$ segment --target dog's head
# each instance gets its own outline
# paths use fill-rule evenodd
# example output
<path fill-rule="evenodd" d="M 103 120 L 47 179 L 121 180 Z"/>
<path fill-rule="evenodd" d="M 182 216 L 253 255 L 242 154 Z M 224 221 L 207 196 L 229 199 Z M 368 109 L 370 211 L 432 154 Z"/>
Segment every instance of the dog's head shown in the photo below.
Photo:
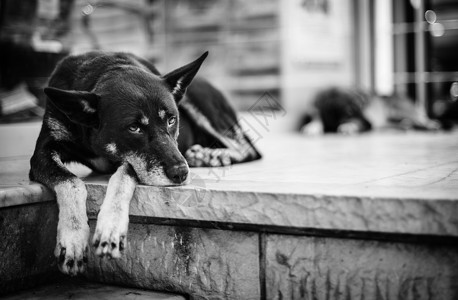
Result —
<path fill-rule="evenodd" d="M 53 105 L 66 114 L 69 120 L 90 128 L 90 139 L 94 152 L 115 161 L 127 161 L 134 169 L 141 183 L 152 185 L 175 185 L 187 183 L 189 170 L 185 159 L 178 150 L 177 139 L 179 131 L 179 115 L 177 106 L 208 53 L 206 52 L 196 60 L 163 76 L 155 75 L 141 64 L 123 65 L 114 71 L 104 73 L 96 83 L 92 92 L 78 91 L 65 91 L 53 88 L 46 88 L 45 92 Z"/>

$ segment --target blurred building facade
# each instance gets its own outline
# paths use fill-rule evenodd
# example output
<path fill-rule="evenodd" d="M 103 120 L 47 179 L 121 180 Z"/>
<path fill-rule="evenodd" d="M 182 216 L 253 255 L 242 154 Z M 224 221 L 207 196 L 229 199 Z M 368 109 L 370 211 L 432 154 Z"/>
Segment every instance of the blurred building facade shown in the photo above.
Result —
<path fill-rule="evenodd" d="M 426 114 L 433 115 L 435 101 L 451 101 L 458 96 L 458 69 L 458 3 L 454 0 L 413 0 L 407 1 L 361 0 L 182 0 L 41 0 L 18 2 L 11 0 L 2 0 L 0 39 L 29 43 L 38 51 L 78 53 L 94 49 L 132 52 L 150 59 L 164 72 L 183 65 L 208 50 L 210 55 L 201 72 L 226 94 L 235 107 L 241 110 L 251 109 L 259 97 L 267 92 L 278 101 L 289 114 L 291 122 L 303 112 L 315 91 L 328 86 L 353 86 L 382 95 L 395 94 L 413 99 Z"/>

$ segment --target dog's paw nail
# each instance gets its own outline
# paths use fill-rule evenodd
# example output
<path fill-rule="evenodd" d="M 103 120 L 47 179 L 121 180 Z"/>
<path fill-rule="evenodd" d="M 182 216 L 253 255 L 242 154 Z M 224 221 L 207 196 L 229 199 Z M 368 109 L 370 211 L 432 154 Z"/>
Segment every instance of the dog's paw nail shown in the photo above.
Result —
<path fill-rule="evenodd" d="M 93 247 L 97 247 L 96 248 L 99 246 L 100 242 L 100 239 L 99 241 L 98 239 L 93 242 Z"/>
<path fill-rule="evenodd" d="M 116 249 L 117 246 L 116 243 L 112 242 L 111 245 L 112 249 Z"/>
<path fill-rule="evenodd" d="M 120 239 L 119 246 L 119 250 L 122 251 L 125 249 L 125 244 L 127 241 L 125 236 L 121 236 Z"/>

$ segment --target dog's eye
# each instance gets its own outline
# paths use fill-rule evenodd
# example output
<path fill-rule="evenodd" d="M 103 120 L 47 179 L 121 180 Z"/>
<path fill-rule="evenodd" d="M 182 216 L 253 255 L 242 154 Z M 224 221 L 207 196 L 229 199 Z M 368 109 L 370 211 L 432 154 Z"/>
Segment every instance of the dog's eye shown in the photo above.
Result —
<path fill-rule="evenodd" d="M 141 132 L 141 128 L 137 125 L 133 124 L 128 127 L 130 128 L 128 128 L 130 132 L 135 133 L 139 133 Z"/>
<path fill-rule="evenodd" d="M 168 124 L 169 126 L 173 126 L 176 122 L 176 117 L 170 117 L 168 120 Z"/>

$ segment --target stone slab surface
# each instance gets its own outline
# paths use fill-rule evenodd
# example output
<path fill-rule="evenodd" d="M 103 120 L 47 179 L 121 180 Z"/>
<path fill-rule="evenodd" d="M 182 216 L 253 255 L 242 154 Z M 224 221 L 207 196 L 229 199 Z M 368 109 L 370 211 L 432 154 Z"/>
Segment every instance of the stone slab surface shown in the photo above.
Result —
<path fill-rule="evenodd" d="M 102 282 L 128 285 L 160 291 L 171 291 L 188 295 L 193 299 L 260 299 L 259 264 L 258 235 L 253 233 L 236 232 L 182 227 L 148 225 L 143 224 L 130 224 L 128 240 L 128 245 L 122 258 L 118 260 L 99 259 L 91 252 L 87 273 L 88 278 Z M 91 221 L 91 229 L 96 225 Z"/>
<path fill-rule="evenodd" d="M 30 156 L 33 152 L 38 135 L 41 128 L 41 122 L 29 122 L 25 123 L 1 124 L 0 127 L 0 157 L 3 158 L 7 157 Z"/>
<path fill-rule="evenodd" d="M 266 299 L 312 299 L 316 300 L 353 299 L 372 299 L 376 300 L 401 299 L 407 300 L 420 299 L 458 299 L 458 248 L 452 246 L 394 243 L 374 241 L 309 237 L 301 237 L 270 235 L 266 239 Z"/>
<path fill-rule="evenodd" d="M 220 169 L 197 168 L 192 170 L 193 181 L 190 185 L 178 188 L 137 187 L 131 210 L 132 215 L 198 220 L 321 229 L 451 236 L 458 236 L 458 169 L 458 137 L 455 133 L 427 134 L 411 134 L 367 135 L 352 137 L 334 136 L 310 139 L 301 136 L 271 137 L 260 141 L 260 148 L 264 150 L 265 159 L 259 161 Z M 107 177 L 93 177 L 87 179 L 90 200 L 89 211 L 96 212 L 106 188 Z"/>
<path fill-rule="evenodd" d="M 60 300 L 64 299 L 81 300 L 167 300 L 184 300 L 186 299 L 182 296 L 145 290 L 135 288 L 131 288 L 94 283 L 76 279 L 67 279 L 60 282 L 43 286 L 29 290 L 23 291 L 19 293 L 8 295 L 1 299 L 10 300 L 21 300 L 25 299 L 42 300 Z"/>
<path fill-rule="evenodd" d="M 376 133 L 350 137 L 333 135 L 322 137 L 308 137 L 291 134 L 270 133 L 266 125 L 263 130 L 258 128 L 254 141 L 264 155 L 263 160 L 224 168 L 192 168 L 192 182 L 188 186 L 169 188 L 138 186 L 130 211 L 132 215 L 187 220 L 196 220 L 317 229 L 446 236 L 458 237 L 458 177 L 458 132 L 441 133 Z M 2 143 L 0 147 L 0 207 L 47 201 L 53 201 L 53 194 L 39 184 L 29 183 L 27 177 L 30 156 L 40 124 L 0 128 Z M 108 176 L 91 176 L 86 179 L 89 191 L 89 211 L 93 213 L 97 211 L 106 188 Z M 80 176 L 88 176 L 88 171 L 80 168 L 73 168 Z M 26 137 L 24 131 L 29 132 L 27 140 L 18 140 L 17 136 Z M 14 145 L 19 150 L 15 156 Z"/>

